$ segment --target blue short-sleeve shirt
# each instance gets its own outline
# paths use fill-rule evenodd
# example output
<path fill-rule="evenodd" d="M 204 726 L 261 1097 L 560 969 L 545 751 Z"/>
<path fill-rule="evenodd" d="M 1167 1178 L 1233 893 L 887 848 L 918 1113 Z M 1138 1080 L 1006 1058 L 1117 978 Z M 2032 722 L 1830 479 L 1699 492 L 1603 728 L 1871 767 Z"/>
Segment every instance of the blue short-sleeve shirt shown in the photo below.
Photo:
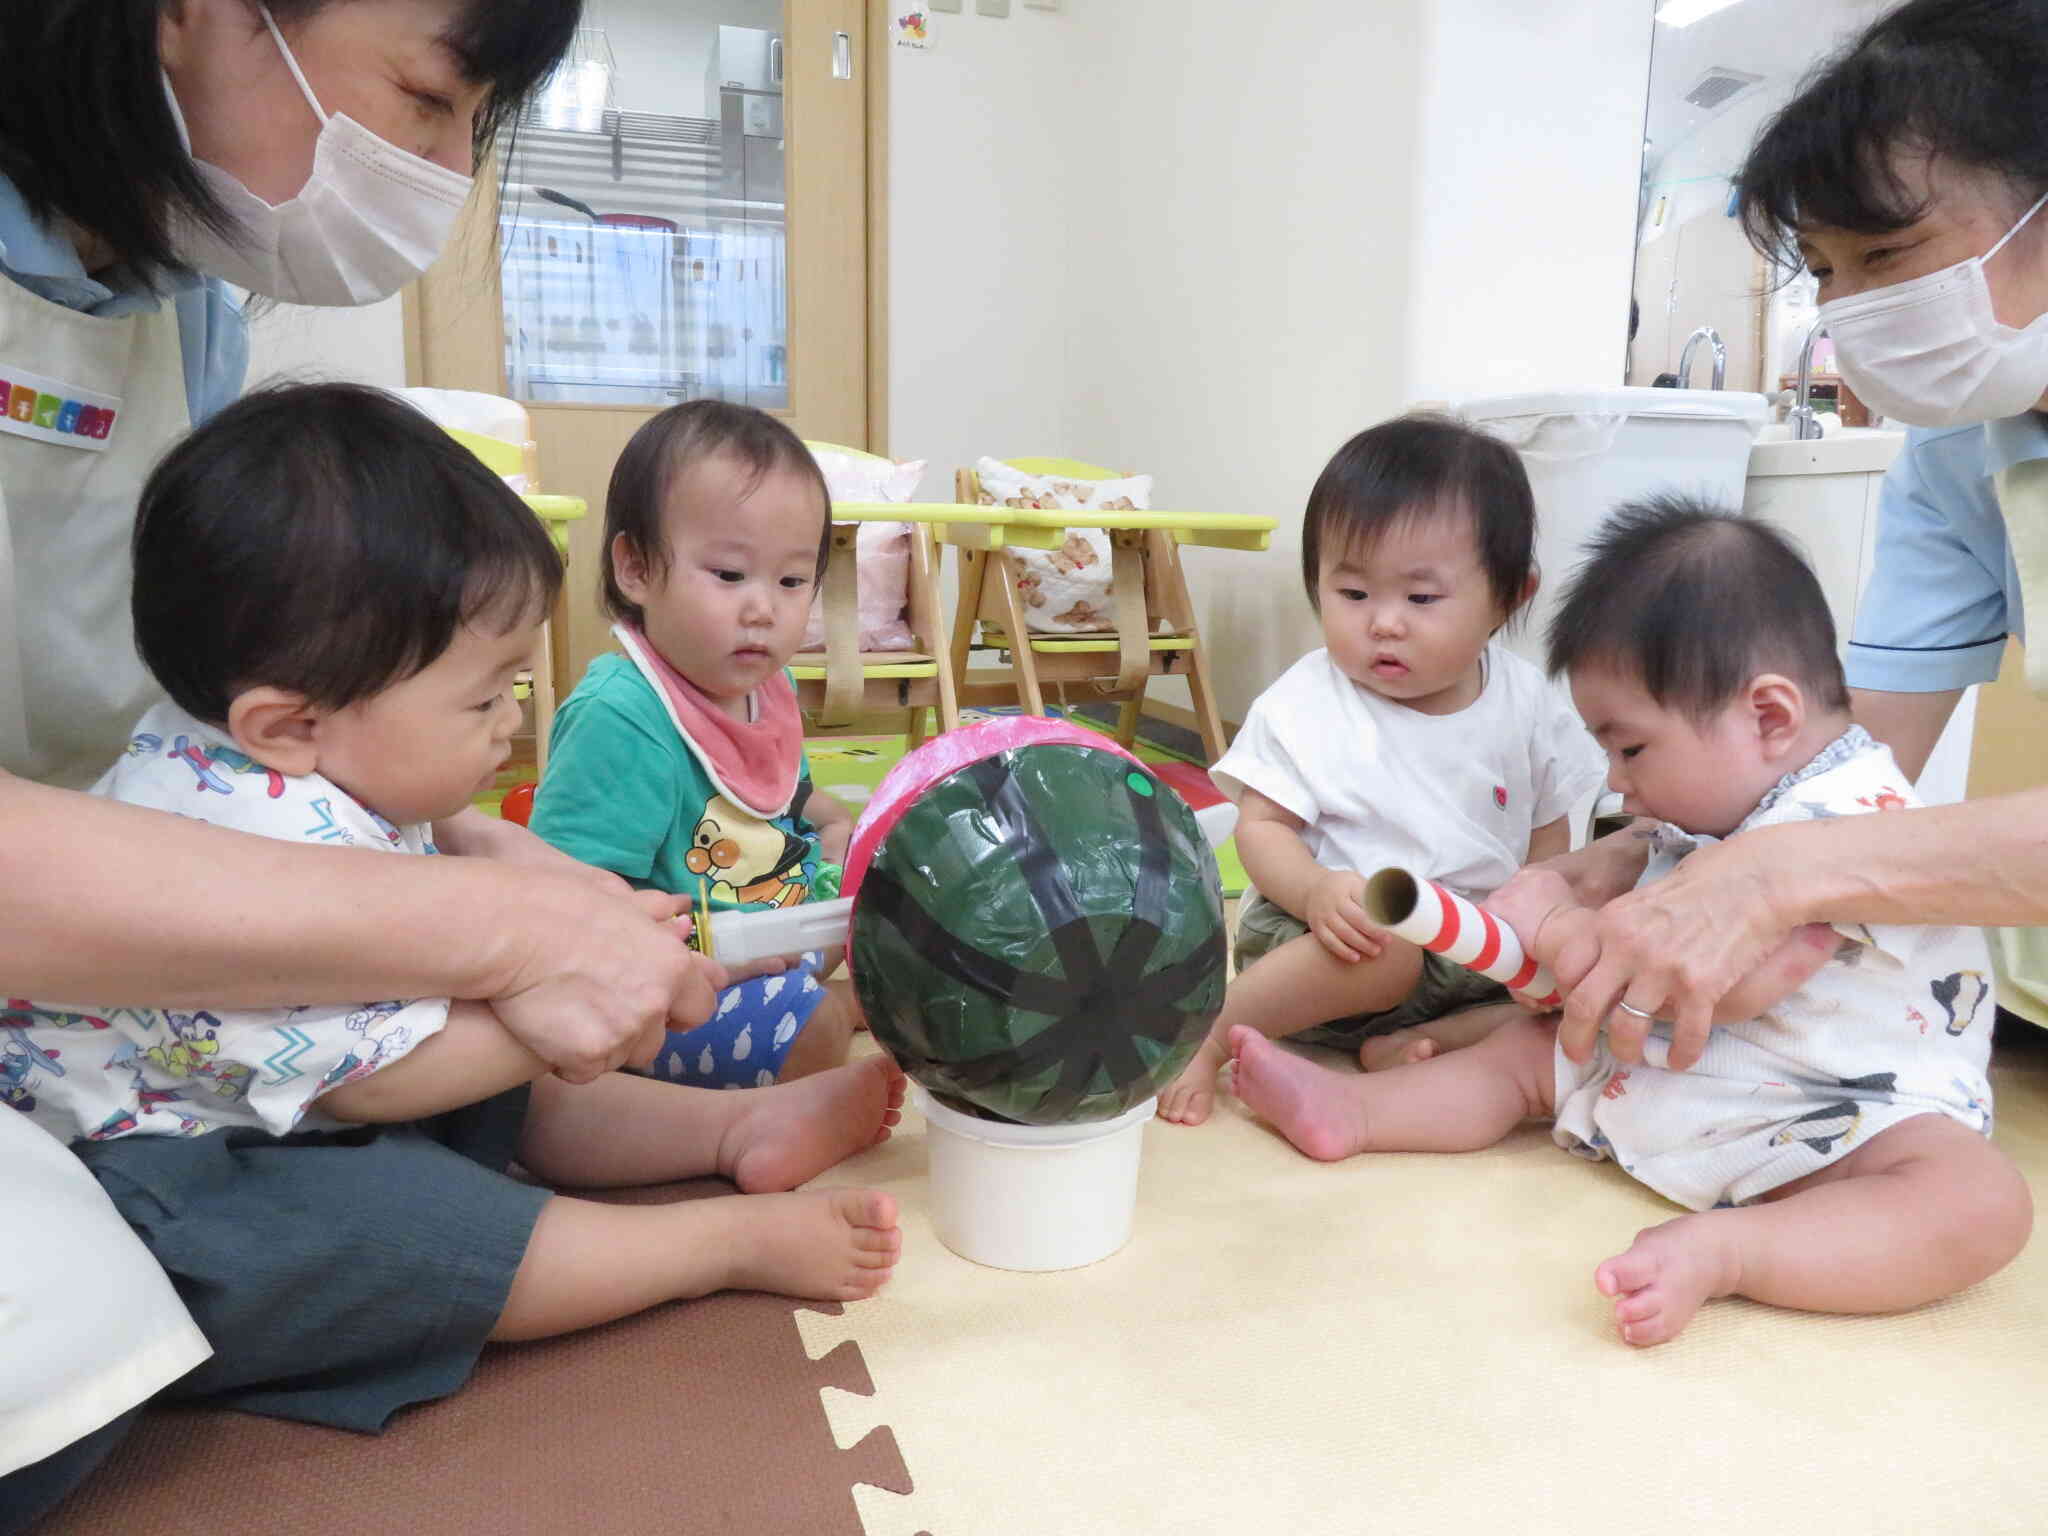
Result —
<path fill-rule="evenodd" d="M 1848 680 L 1853 687 L 1894 692 L 1940 692 L 1992 681 L 1998 674 L 2008 633 L 2024 637 L 2024 610 L 2016 566 L 2009 546 L 1993 477 L 2017 463 L 2048 458 L 2048 415 L 2029 412 L 1985 425 L 1908 431 L 1906 447 L 1883 485 L 1876 559 L 1845 661 Z"/>
<path fill-rule="evenodd" d="M 245 382 L 248 358 L 247 323 L 240 305 L 217 279 L 193 276 L 166 280 L 164 294 L 153 291 L 140 275 L 118 269 L 111 284 L 88 275 L 71 241 L 34 218 L 12 181 L 0 175 L 0 275 L 46 300 L 86 314 L 109 318 L 158 307 L 167 295 L 177 310 L 190 418 L 195 426 L 239 396 Z"/>

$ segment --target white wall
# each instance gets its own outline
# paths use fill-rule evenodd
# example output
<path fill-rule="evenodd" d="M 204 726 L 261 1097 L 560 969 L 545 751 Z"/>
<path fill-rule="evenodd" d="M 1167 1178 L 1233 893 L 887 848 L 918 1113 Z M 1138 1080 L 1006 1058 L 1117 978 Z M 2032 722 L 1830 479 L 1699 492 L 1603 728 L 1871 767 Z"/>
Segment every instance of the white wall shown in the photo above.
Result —
<path fill-rule="evenodd" d="M 1158 475 L 1154 504 L 1273 515 L 1280 524 L 1269 555 L 1190 550 L 1186 561 L 1226 718 L 1240 719 L 1253 696 L 1318 637 L 1298 574 L 1300 508 L 1323 462 L 1357 428 L 1399 409 L 1407 397 L 1406 314 L 1411 278 L 1417 123 L 1414 107 L 1422 29 L 1418 0 L 1300 0 L 1256 25 L 1244 7 L 1219 0 L 1080 0 L 1102 106 L 1092 139 L 1102 236 L 1074 250 L 1089 347 L 1076 385 L 1090 456 Z M 1185 692 L 1161 687 L 1160 698 L 1185 703 Z"/>
<path fill-rule="evenodd" d="M 1294 0 L 1282 13 L 1213 0 L 1068 0 L 1059 14 L 1015 8 L 1009 20 L 934 14 L 930 53 L 892 52 L 890 450 L 946 470 L 981 453 L 1063 452 L 1159 476 L 1156 503 L 1271 515 L 1281 524 L 1268 556 L 1191 550 L 1190 574 L 1228 719 L 1317 637 L 1298 578 L 1299 513 L 1319 468 L 1345 437 L 1417 400 L 1520 389 L 1605 385 L 1621 379 L 1649 37 L 1644 0 Z"/>
<path fill-rule="evenodd" d="M 1424 55 L 1413 278 L 1409 296 L 1410 395 L 1417 400 L 1564 388 L 1605 388 L 1622 382 L 1626 349 L 1641 138 L 1651 45 L 1651 6 L 1642 0 L 1433 0 Z"/>
<path fill-rule="evenodd" d="M 1079 326 L 1074 304 L 1078 246 L 1097 237 L 1082 222 L 1092 195 L 1086 160 L 1101 120 L 1076 78 L 1097 43 L 1093 22 L 1102 0 L 1072 0 L 1060 14 L 1014 9 L 1006 22 L 964 13 L 929 15 L 930 50 L 891 49 L 889 188 L 890 450 L 899 458 L 926 458 L 931 466 L 922 494 L 949 499 L 952 470 L 986 454 L 1002 457 L 1087 452 L 1074 372 Z"/>

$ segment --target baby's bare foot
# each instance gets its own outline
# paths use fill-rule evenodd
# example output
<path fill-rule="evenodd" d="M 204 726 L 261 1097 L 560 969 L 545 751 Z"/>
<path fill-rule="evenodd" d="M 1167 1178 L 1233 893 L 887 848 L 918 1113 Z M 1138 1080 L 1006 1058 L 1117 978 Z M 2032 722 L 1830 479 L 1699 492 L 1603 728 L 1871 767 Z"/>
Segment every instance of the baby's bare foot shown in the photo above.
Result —
<path fill-rule="evenodd" d="M 886 1139 L 899 1120 L 905 1077 L 889 1058 L 877 1055 L 846 1066 L 746 1093 L 721 1141 L 717 1168 L 747 1193 L 790 1190 L 859 1151 Z"/>
<path fill-rule="evenodd" d="M 1217 1090 L 1217 1075 L 1227 1057 L 1211 1038 L 1205 1040 L 1185 1069 L 1160 1096 L 1158 1118 L 1169 1122 L 1188 1125 L 1202 1124 L 1211 1114 Z"/>
<path fill-rule="evenodd" d="M 1359 1058 L 1362 1067 L 1367 1071 L 1380 1071 L 1429 1059 L 1438 1053 L 1438 1043 L 1419 1028 L 1407 1028 L 1382 1036 L 1369 1037 L 1360 1047 Z"/>
<path fill-rule="evenodd" d="M 1650 1346 L 1670 1340 L 1682 1331 L 1705 1300 L 1731 1293 L 1735 1288 L 1733 1256 L 1710 1212 L 1682 1217 L 1639 1233 L 1629 1250 L 1599 1265 L 1595 1284 L 1603 1295 L 1615 1298 L 1614 1317 L 1622 1339 L 1633 1346 Z"/>
<path fill-rule="evenodd" d="M 870 1297 L 889 1280 L 902 1247 L 895 1200 L 884 1192 L 834 1189 L 729 1198 L 738 1201 L 727 1288 L 767 1291 L 806 1299 L 848 1301 Z"/>
<path fill-rule="evenodd" d="M 1235 1064 L 1233 1090 L 1244 1103 L 1282 1132 L 1293 1145 L 1314 1159 L 1338 1161 L 1365 1148 L 1364 1108 L 1343 1077 L 1292 1054 L 1250 1027 L 1238 1026 L 1230 1031 L 1229 1045 Z"/>

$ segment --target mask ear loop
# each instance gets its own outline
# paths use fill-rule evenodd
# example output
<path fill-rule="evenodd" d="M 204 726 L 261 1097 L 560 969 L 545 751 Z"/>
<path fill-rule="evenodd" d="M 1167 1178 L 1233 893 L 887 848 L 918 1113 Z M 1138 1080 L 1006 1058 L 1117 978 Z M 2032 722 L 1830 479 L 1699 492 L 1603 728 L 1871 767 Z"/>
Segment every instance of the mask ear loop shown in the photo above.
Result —
<path fill-rule="evenodd" d="M 260 5 L 258 9 L 282 56 L 308 104 L 323 127 L 327 123 L 328 115 L 320 105 L 292 51 L 283 37 L 267 5 Z"/>
<path fill-rule="evenodd" d="M 2027 225 L 2044 206 L 2048 206 L 2048 194 L 2044 194 L 1992 248 L 1981 260 L 1987 263 Z"/>

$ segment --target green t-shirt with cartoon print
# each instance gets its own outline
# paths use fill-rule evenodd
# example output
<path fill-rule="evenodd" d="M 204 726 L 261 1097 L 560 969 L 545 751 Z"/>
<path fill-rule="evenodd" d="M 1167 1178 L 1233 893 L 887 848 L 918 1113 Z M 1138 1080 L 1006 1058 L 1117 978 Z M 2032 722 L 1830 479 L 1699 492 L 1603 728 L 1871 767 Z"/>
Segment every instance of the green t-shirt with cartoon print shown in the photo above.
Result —
<path fill-rule="evenodd" d="M 600 655 L 555 715 L 546 770 L 534 800 L 529 828 L 553 846 L 587 864 L 616 872 L 636 887 L 700 897 L 707 886 L 713 908 L 791 906 L 808 898 L 820 861 L 816 828 L 801 814 L 812 788 L 808 757 L 801 759 L 798 786 L 787 814 L 764 820 L 725 797 L 679 732 L 655 689 L 626 655 Z"/>

